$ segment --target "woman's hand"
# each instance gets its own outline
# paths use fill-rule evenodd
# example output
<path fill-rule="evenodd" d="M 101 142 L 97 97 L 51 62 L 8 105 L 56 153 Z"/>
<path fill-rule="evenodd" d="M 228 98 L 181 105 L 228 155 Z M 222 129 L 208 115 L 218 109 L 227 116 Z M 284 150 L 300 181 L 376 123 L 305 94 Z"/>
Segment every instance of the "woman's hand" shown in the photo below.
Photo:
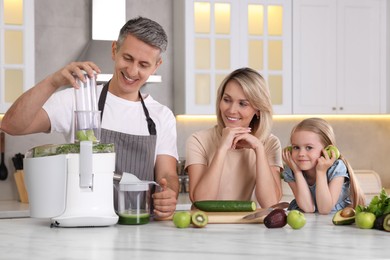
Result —
<path fill-rule="evenodd" d="M 245 134 L 250 135 L 251 129 L 249 128 L 239 127 L 231 128 L 227 127 L 222 130 L 222 138 L 220 148 L 226 149 L 227 150 L 232 149 L 236 149 L 237 143 L 236 138 L 237 138 Z M 237 147 L 240 148 L 244 148 L 242 147 Z"/>
<path fill-rule="evenodd" d="M 234 138 L 233 143 L 233 148 L 236 149 L 243 149 L 241 148 L 253 149 L 255 150 L 262 145 L 261 141 L 255 136 L 249 133 L 243 133 L 245 134 L 238 135 Z"/>

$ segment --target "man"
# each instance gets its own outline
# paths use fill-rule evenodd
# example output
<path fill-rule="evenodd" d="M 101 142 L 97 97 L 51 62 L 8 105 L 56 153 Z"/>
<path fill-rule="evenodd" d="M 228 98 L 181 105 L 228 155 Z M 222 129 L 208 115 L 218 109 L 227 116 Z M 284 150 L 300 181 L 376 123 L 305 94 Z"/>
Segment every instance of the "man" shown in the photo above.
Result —
<path fill-rule="evenodd" d="M 160 25 L 150 19 L 139 17 L 128 21 L 122 28 L 117 41 L 112 42 L 112 58 L 115 64 L 113 78 L 106 84 L 98 87 L 97 91 L 99 96 L 99 109 L 102 113 L 101 143 L 114 143 L 116 148 L 116 171 L 134 173 L 142 180 L 155 180 L 162 186 L 162 191 L 154 194 L 154 213 L 159 217 L 167 217 L 173 214 L 176 206 L 179 185 L 176 170 L 177 153 L 176 140 L 176 125 L 175 118 L 171 110 L 157 102 L 149 95 L 140 93 L 140 89 L 146 81 L 158 68 L 162 62 L 161 53 L 166 50 L 167 42 L 166 33 Z M 74 111 L 74 88 L 78 88 L 76 77 L 84 81 L 82 69 L 92 78 L 94 72 L 100 73 L 98 66 L 92 62 L 73 62 L 43 80 L 19 97 L 6 113 L 2 121 L 1 129 L 11 135 L 22 135 L 41 132 L 59 132 L 64 133 L 70 142 L 73 137 L 73 130 L 72 119 Z M 73 86 L 66 88 L 60 88 L 64 86 Z"/>

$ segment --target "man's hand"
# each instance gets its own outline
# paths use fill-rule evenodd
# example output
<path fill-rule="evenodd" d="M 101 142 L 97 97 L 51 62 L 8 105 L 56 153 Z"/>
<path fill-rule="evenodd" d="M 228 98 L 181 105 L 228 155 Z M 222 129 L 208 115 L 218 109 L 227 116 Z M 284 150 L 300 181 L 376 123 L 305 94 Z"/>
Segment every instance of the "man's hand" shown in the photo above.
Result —
<path fill-rule="evenodd" d="M 81 81 L 85 82 L 84 74 L 82 72 L 83 69 L 87 73 L 90 78 L 94 76 L 94 71 L 98 73 L 101 72 L 98 66 L 92 62 L 72 62 L 63 68 L 59 70 L 50 76 L 49 76 L 51 84 L 56 88 L 67 85 L 71 85 L 75 88 L 79 88 L 78 83 L 77 85 L 76 77 L 80 79 Z"/>
<path fill-rule="evenodd" d="M 167 180 L 163 177 L 159 182 L 160 188 L 161 186 L 160 191 L 157 192 L 152 195 L 154 200 L 154 213 L 155 213 L 157 217 L 168 217 L 172 215 L 175 211 L 176 209 L 177 200 L 177 196 L 176 192 L 169 188 Z"/>

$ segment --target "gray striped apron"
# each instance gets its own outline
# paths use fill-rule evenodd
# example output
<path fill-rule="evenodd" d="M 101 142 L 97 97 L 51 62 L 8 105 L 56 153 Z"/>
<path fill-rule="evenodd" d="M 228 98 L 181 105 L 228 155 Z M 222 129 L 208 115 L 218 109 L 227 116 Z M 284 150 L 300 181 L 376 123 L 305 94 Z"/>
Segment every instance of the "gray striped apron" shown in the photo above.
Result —
<path fill-rule="evenodd" d="M 154 164 L 156 141 L 157 137 L 155 124 L 151 118 L 140 93 L 139 95 L 143 108 L 148 126 L 150 136 L 141 136 L 128 134 L 101 128 L 101 143 L 114 143 L 115 147 L 116 157 L 115 172 L 120 173 L 126 172 L 134 174 L 141 180 L 145 180 L 154 181 Z M 109 82 L 103 87 L 99 100 L 98 106 L 101 113 L 102 121 L 103 119 L 104 108 L 108 90 Z M 130 124 L 133 122 L 122 122 Z"/>
<path fill-rule="evenodd" d="M 139 95 L 148 126 L 149 136 L 145 136 L 133 135 L 101 128 L 101 143 L 113 143 L 115 146 L 116 159 L 115 166 L 115 173 L 121 173 L 126 172 L 134 174 L 141 180 L 154 181 L 155 177 L 154 172 L 154 164 L 156 141 L 157 137 L 155 124 L 149 115 L 148 109 L 146 107 L 140 92 Z M 101 112 L 101 120 L 103 120 L 103 115 L 106 98 L 108 92 L 109 82 L 107 82 L 104 86 L 100 95 L 99 100 L 98 107 Z M 117 194 L 114 189 L 114 204 L 116 210 L 117 208 Z M 151 213 L 153 209 L 153 202 L 151 198 L 147 198 L 149 202 Z M 133 122 L 122 122 L 125 123 L 130 124 Z M 153 188 L 151 193 L 154 192 Z"/>

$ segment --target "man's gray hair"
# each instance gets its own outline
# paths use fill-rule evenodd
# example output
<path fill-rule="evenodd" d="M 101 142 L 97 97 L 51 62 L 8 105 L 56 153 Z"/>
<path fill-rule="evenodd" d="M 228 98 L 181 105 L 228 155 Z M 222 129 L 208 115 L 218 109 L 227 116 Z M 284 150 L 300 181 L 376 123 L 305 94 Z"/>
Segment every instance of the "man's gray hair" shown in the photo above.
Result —
<path fill-rule="evenodd" d="M 118 39 L 117 44 L 118 50 L 128 35 L 132 35 L 143 42 L 149 45 L 159 49 L 161 53 L 166 51 L 168 41 L 167 36 L 164 30 L 161 25 L 154 21 L 144 17 L 137 17 L 126 22 L 126 24 L 121 28 Z"/>

